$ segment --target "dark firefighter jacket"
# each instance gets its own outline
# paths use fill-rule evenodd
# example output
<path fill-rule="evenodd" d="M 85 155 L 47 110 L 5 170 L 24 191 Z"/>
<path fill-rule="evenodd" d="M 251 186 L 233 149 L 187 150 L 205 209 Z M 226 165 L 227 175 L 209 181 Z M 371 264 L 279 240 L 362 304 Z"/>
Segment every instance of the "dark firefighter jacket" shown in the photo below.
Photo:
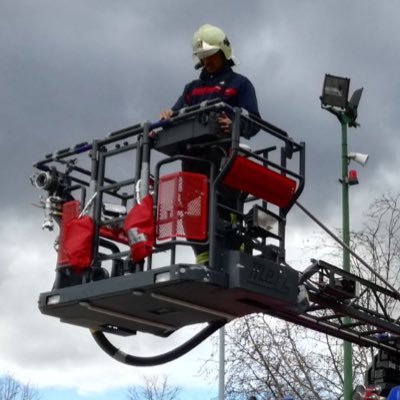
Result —
<path fill-rule="evenodd" d="M 254 87 L 248 78 L 233 71 L 230 66 L 226 66 L 220 71 L 213 75 L 209 74 L 205 69 L 202 70 L 199 79 L 194 80 L 186 85 L 182 94 L 172 108 L 175 112 L 184 107 L 195 105 L 207 100 L 219 98 L 224 102 L 233 107 L 239 107 L 258 117 L 260 117 L 256 95 Z"/>

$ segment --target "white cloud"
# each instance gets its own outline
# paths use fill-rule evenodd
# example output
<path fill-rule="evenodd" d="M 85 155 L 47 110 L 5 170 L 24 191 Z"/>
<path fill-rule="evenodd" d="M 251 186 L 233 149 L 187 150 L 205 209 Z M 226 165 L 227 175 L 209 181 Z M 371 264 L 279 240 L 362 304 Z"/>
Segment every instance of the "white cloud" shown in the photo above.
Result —
<path fill-rule="evenodd" d="M 23 218 L 15 212 L 11 211 L 6 213 L 0 213 L 0 219 L 5 222 L 0 228 L 0 238 L 3 268 L 0 286 L 2 300 L 0 308 L 1 322 L 0 340 L 1 348 L 0 373 L 8 372 L 25 382 L 31 382 L 40 387 L 48 387 L 75 388 L 82 394 L 105 390 L 140 383 L 143 375 L 165 374 L 171 376 L 171 382 L 193 388 L 203 386 L 204 378 L 198 377 L 199 365 L 211 354 L 210 341 L 205 342 L 195 350 L 177 360 L 162 366 L 147 368 L 130 367 L 119 363 L 104 353 L 93 340 L 88 330 L 61 323 L 57 319 L 41 315 L 37 307 L 38 293 L 50 290 L 54 279 L 55 255 L 52 245 L 56 233 L 41 232 L 41 216 L 39 211 L 34 217 Z M 112 342 L 126 352 L 141 356 L 149 356 L 166 351 L 185 341 L 202 327 L 188 327 L 165 339 L 143 334 L 127 338 L 109 337 Z M 99 377 L 112 377 L 112 379 L 99 379 Z"/>

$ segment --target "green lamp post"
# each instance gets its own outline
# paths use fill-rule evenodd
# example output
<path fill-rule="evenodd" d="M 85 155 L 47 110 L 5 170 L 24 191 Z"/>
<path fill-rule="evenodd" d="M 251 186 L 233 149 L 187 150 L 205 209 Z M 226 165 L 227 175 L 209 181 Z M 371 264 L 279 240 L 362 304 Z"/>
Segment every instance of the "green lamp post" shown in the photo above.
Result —
<path fill-rule="evenodd" d="M 350 83 L 350 79 L 326 74 L 324 80 L 322 96 L 320 97 L 321 103 L 321 107 L 335 115 L 338 119 L 341 125 L 341 136 L 342 149 L 341 153 L 342 167 L 342 175 L 340 181 L 342 185 L 342 217 L 343 241 L 348 247 L 350 243 L 349 210 L 349 185 L 356 183 L 356 179 L 350 179 L 348 167 L 351 158 L 355 159 L 355 155 L 364 156 L 366 162 L 369 156 L 355 153 L 348 153 L 347 134 L 347 127 L 357 127 L 358 123 L 356 122 L 358 105 L 362 94 L 363 88 L 356 90 L 348 102 L 348 98 Z M 352 354 L 352 347 L 350 342 L 345 341 L 343 350 L 344 358 L 344 370 L 343 374 L 344 382 L 344 400 L 351 400 L 353 389 Z M 343 269 L 348 272 L 350 271 L 350 255 L 348 250 L 343 248 Z M 346 317 L 343 320 L 344 325 L 352 323 L 350 317 Z M 353 158 L 349 155 L 354 154 Z"/>

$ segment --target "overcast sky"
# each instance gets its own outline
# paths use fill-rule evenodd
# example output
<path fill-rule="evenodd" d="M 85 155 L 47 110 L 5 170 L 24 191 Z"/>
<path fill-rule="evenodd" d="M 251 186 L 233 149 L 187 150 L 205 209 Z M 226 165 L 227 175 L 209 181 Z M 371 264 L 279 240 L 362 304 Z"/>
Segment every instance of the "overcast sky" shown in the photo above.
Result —
<path fill-rule="evenodd" d="M 398 193 L 400 98 L 399 82 L 400 38 L 398 31 L 400 4 L 394 0 L 379 1 L 366 0 L 302 1 L 164 0 L 129 1 L 125 0 L 0 0 L 0 177 L 1 183 L 0 268 L 0 373 L 7 371 L 39 385 L 61 385 L 86 391 L 134 383 L 143 374 L 155 371 L 134 369 L 120 365 L 101 352 L 83 329 L 61 325 L 57 320 L 42 316 L 35 306 L 39 292 L 50 289 L 53 279 L 55 255 L 52 249 L 54 235 L 41 231 L 41 212 L 29 205 L 37 200 L 39 193 L 30 186 L 31 165 L 48 153 L 87 140 L 105 137 L 109 132 L 149 119 L 155 121 L 162 109 L 173 104 L 187 81 L 196 77 L 191 54 L 191 35 L 203 23 L 216 24 L 225 30 L 233 46 L 238 63 L 236 70 L 249 77 L 256 87 L 260 111 L 264 119 L 285 129 L 295 140 L 307 142 L 307 166 L 306 185 L 301 202 L 331 227 L 341 228 L 340 145 L 340 126 L 335 117 L 320 108 L 319 98 L 325 73 L 351 77 L 351 92 L 360 87 L 365 87 L 359 109 L 360 128 L 349 130 L 349 151 L 370 154 L 370 160 L 365 168 L 351 164 L 358 172 L 360 185 L 351 187 L 351 212 L 352 226 L 360 227 L 369 203 L 382 192 Z M 155 372 L 167 371 L 177 384 L 200 385 L 205 378 L 196 378 L 201 358 L 206 358 L 205 350 L 200 349 Z M 297 253 L 305 236 L 317 229 L 297 209 L 288 216 L 288 254 L 305 265 L 308 260 L 299 260 Z M 151 338 L 146 338 L 139 346 L 154 345 Z M 257 144 L 267 139 L 258 137 Z"/>

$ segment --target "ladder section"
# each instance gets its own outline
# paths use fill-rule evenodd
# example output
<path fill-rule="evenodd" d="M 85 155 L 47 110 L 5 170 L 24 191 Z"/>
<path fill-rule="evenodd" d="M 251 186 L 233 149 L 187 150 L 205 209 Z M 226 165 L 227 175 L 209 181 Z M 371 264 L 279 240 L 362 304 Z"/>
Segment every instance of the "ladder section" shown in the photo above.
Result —
<path fill-rule="evenodd" d="M 308 303 L 301 311 L 289 310 L 277 311 L 274 315 L 280 318 L 296 323 L 305 327 L 367 347 L 373 346 L 391 353 L 400 354 L 400 350 L 395 340 L 386 339 L 400 337 L 400 331 L 399 316 L 393 317 L 388 311 L 386 306 L 390 301 L 393 309 L 399 312 L 399 308 L 392 305 L 400 300 L 400 294 L 389 290 L 370 281 L 354 275 L 321 260 L 313 260 L 313 264 L 303 273 L 300 279 L 300 285 L 304 285 L 308 295 Z M 343 322 L 346 315 L 352 319 L 350 323 Z"/>

